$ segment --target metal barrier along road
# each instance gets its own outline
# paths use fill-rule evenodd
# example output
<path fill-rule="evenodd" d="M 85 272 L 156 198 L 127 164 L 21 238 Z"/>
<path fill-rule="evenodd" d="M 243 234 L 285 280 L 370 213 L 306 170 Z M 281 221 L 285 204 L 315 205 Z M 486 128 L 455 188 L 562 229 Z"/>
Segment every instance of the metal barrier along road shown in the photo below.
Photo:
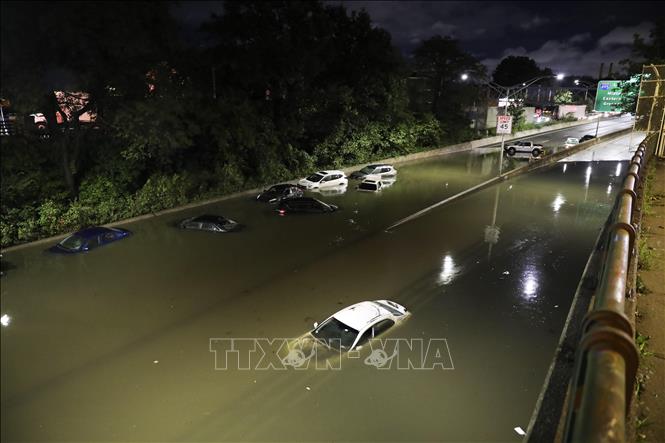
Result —
<path fill-rule="evenodd" d="M 626 438 L 626 417 L 632 396 L 639 358 L 639 354 L 635 345 L 633 326 L 624 312 L 628 278 L 629 263 L 634 256 L 636 231 L 632 216 L 637 197 L 636 190 L 647 160 L 647 145 L 654 137 L 648 136 L 639 146 L 632 159 L 614 208 L 608 231 L 606 252 L 603 269 L 597 287 L 593 309 L 586 315 L 583 328 L 583 335 L 578 348 L 575 363 L 575 368 L 569 394 L 568 411 L 563 439 L 567 442 L 624 442 Z"/>

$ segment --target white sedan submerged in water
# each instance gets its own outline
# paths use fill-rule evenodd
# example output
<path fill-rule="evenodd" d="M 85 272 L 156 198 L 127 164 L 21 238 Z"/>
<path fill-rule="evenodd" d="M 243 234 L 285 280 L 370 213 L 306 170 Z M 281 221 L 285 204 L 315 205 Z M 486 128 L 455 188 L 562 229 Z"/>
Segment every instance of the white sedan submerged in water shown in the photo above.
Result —
<path fill-rule="evenodd" d="M 376 300 L 374 301 L 364 301 L 345 308 L 329 317 L 321 323 L 315 323 L 314 328 L 310 333 L 317 341 L 329 347 L 343 351 L 350 351 L 354 349 L 389 329 L 394 325 L 408 316 L 408 311 L 403 305 L 387 300 Z"/>

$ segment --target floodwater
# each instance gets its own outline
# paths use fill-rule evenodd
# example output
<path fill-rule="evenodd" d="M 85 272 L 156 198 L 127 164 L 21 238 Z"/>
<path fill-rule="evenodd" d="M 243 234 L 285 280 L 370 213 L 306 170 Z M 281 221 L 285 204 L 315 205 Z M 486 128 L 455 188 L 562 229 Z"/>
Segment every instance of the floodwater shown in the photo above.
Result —
<path fill-rule="evenodd" d="M 526 429 L 584 265 L 613 201 L 623 162 L 559 163 L 553 169 L 513 179 L 433 211 L 388 233 L 383 230 L 397 220 L 498 173 L 497 152 L 477 151 L 399 165 L 396 183 L 377 194 L 356 192 L 352 181 L 344 194 L 317 196 L 342 208 L 334 214 L 280 216 L 268 206 L 246 197 L 126 225 L 134 236 L 82 255 L 56 256 L 43 253 L 44 246 L 12 250 L 3 257 L 14 266 L 2 279 L 1 375 L 2 441 L 362 441 L 520 441 L 514 427 Z M 366 363 L 371 347 L 365 346 L 358 354 L 335 357 L 330 367 L 302 369 L 257 364 L 255 353 L 249 370 L 244 369 L 245 355 L 223 353 L 231 339 L 297 338 L 337 310 L 357 301 L 389 298 L 407 307 L 412 314 L 382 337 L 396 341 L 415 364 L 380 368 Z M 171 226 L 174 221 L 203 212 L 221 213 L 248 226 L 241 232 L 226 234 L 183 232 Z M 280 353 L 279 339 L 264 347 L 268 359 Z M 427 355 L 431 342 L 446 352 Z"/>

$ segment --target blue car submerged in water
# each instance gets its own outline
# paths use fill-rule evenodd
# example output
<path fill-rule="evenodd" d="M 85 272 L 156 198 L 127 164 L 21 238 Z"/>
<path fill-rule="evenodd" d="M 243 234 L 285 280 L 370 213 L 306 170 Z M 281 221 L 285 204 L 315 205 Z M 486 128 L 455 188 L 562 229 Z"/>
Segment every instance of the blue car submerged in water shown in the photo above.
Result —
<path fill-rule="evenodd" d="M 79 231 L 67 237 L 56 245 L 47 250 L 51 252 L 66 254 L 85 252 L 96 248 L 122 239 L 128 237 L 132 233 L 128 230 L 119 228 L 91 227 Z"/>

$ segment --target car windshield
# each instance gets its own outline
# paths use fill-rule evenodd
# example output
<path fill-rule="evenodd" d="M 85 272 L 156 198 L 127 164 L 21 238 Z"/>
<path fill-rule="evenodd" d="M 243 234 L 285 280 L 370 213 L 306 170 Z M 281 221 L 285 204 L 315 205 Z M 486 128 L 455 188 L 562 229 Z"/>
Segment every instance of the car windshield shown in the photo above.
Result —
<path fill-rule="evenodd" d="M 404 313 L 391 306 L 386 302 L 381 302 L 377 301 L 375 302 L 383 308 L 387 310 L 392 314 L 396 316 L 400 316 L 404 315 Z"/>
<path fill-rule="evenodd" d="M 79 249 L 83 244 L 84 240 L 81 236 L 77 235 L 71 235 L 59 243 L 60 246 L 66 249 L 73 250 Z"/>
<path fill-rule="evenodd" d="M 321 180 L 324 176 L 318 173 L 314 174 L 313 174 L 308 177 L 307 178 L 308 181 L 313 182 L 320 182 Z"/>
<path fill-rule="evenodd" d="M 377 184 L 373 183 L 362 183 L 359 185 L 359 189 L 368 190 L 374 191 L 377 190 Z"/>
<path fill-rule="evenodd" d="M 375 167 L 376 166 L 366 166 L 360 170 L 360 172 L 365 174 L 369 174 L 374 171 Z"/>
<path fill-rule="evenodd" d="M 328 344 L 328 346 L 338 349 L 346 350 L 350 348 L 358 335 L 358 331 L 352 328 L 333 317 L 329 321 L 315 329 L 312 333 L 314 337 L 323 341 Z"/>

